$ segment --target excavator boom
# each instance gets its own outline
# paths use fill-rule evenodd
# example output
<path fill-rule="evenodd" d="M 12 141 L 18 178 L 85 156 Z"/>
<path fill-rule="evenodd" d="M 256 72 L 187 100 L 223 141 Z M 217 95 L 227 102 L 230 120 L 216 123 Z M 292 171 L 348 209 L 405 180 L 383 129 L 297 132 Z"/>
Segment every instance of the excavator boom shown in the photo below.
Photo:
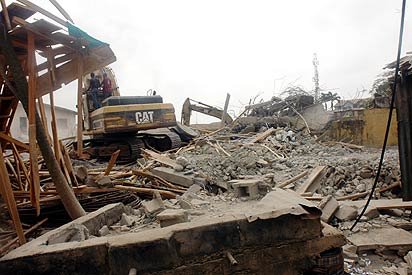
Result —
<path fill-rule="evenodd" d="M 190 120 L 192 111 L 194 111 L 220 119 L 222 119 L 224 111 L 220 109 L 201 102 L 193 100 L 194 99 L 187 98 L 184 103 L 182 108 L 182 112 L 181 119 L 182 124 L 189 126 L 190 124 Z M 233 121 L 232 117 L 226 113 L 224 118 L 225 124 L 229 124 Z M 193 102 L 197 103 L 197 105 L 192 103 Z"/>

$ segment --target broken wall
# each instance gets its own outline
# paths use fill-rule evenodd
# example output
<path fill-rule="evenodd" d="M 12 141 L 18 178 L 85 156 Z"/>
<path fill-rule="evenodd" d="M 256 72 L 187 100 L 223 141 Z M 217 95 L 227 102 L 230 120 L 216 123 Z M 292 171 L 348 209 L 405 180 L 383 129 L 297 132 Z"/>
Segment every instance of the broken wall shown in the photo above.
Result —
<path fill-rule="evenodd" d="M 389 112 L 389 108 L 376 108 L 370 109 L 352 110 L 344 112 L 339 112 L 335 113 L 337 119 L 332 123 L 329 135 L 332 139 L 342 141 L 340 140 L 351 142 L 356 144 L 374 147 L 378 147 L 382 146 L 386 127 L 386 124 Z M 392 116 L 392 123 L 390 129 L 388 140 L 388 145 L 391 146 L 397 145 L 397 135 L 396 113 L 394 112 Z"/>

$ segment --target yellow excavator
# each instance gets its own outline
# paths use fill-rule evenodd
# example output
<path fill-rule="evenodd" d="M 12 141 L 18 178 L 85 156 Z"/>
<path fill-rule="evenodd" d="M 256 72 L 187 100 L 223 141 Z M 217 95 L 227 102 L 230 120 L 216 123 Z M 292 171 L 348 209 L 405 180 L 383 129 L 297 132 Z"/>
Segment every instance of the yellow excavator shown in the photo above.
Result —
<path fill-rule="evenodd" d="M 84 127 L 85 131 L 84 134 L 90 136 L 91 138 L 84 140 L 84 145 L 85 151 L 93 157 L 100 158 L 106 158 L 111 156 L 115 151 L 120 150 L 119 160 L 134 160 L 139 157 L 141 148 L 152 148 L 160 151 L 164 151 L 180 147 L 183 142 L 187 142 L 197 135 L 193 130 L 176 122 L 174 106 L 170 103 L 164 103 L 162 97 L 153 93 L 146 96 L 120 96 L 120 94 L 115 75 L 110 68 L 106 67 L 93 73 L 101 80 L 104 72 L 112 82 L 113 95 L 103 100 L 103 94 L 99 95 L 97 99 L 101 102 L 102 107 L 94 110 L 91 96 L 86 93 L 83 95 Z M 89 83 L 90 79 L 86 76 L 83 83 Z"/>

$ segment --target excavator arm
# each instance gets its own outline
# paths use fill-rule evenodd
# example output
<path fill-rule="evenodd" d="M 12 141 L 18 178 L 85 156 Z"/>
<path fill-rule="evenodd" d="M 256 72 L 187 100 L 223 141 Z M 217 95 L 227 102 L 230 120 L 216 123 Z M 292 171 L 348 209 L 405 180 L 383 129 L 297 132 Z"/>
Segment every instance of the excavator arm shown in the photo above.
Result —
<path fill-rule="evenodd" d="M 220 109 L 201 102 L 196 101 L 189 98 L 187 98 L 184 103 L 182 108 L 182 112 L 181 119 L 182 124 L 189 126 L 190 124 L 190 120 L 192 111 L 194 111 L 218 118 L 218 119 L 222 119 L 223 115 L 223 110 Z M 229 124 L 233 121 L 232 117 L 226 113 L 224 118 L 225 124 Z M 192 102 L 198 103 L 196 104 L 198 105 L 193 104 Z"/>

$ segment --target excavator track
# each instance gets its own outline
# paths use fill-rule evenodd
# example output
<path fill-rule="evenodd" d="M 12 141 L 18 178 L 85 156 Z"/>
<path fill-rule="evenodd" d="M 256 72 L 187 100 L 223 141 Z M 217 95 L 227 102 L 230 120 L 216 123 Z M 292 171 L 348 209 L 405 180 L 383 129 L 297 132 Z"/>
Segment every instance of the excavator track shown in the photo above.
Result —
<path fill-rule="evenodd" d="M 94 158 L 106 159 L 111 157 L 111 156 L 115 151 L 120 150 L 118 160 L 124 162 L 134 161 L 141 156 L 141 149 L 145 148 L 158 150 L 159 151 L 166 151 L 172 149 L 181 147 L 181 140 L 179 135 L 166 128 L 153 132 L 144 132 L 133 136 L 121 135 L 115 135 L 93 138 L 84 142 L 85 151 L 89 153 Z"/>
<path fill-rule="evenodd" d="M 165 151 L 181 147 L 182 144 L 180 136 L 174 132 L 166 128 L 164 129 L 156 129 L 156 131 L 147 131 L 143 132 L 143 136 L 142 136 L 145 143 L 148 148 L 153 148 L 159 151 Z"/>

